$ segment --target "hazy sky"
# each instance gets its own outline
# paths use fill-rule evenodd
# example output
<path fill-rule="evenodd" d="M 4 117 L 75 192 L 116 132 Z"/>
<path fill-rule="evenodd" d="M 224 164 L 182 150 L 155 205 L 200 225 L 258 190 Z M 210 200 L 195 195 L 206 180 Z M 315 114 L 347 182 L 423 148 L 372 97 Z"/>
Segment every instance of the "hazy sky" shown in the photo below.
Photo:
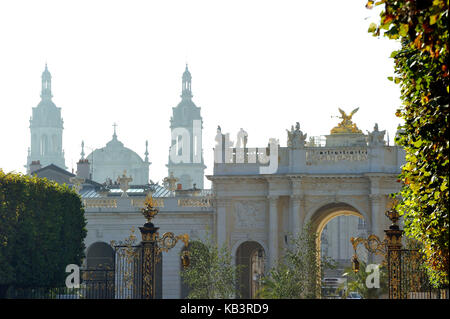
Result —
<path fill-rule="evenodd" d="M 40 101 L 41 74 L 47 61 L 52 77 L 53 102 L 61 108 L 64 121 L 63 145 L 67 168 L 72 169 L 80 157 L 80 144 L 84 139 L 87 153 L 92 149 L 102 147 L 112 138 L 114 121 L 118 123 L 117 138 L 144 158 L 145 140 L 149 140 L 150 178 L 156 182 L 168 175 L 166 166 L 170 141 L 169 123 L 173 108 L 180 101 L 181 77 L 187 61 L 192 75 L 193 101 L 200 107 L 204 123 L 203 140 L 206 174 L 212 174 L 214 137 L 217 125 L 221 125 L 223 132 L 230 132 L 233 141 L 241 126 L 249 133 L 248 147 L 264 147 L 271 137 L 278 138 L 282 146 L 286 146 L 287 128 L 299 121 L 303 132 L 311 136 L 326 135 L 339 121 L 338 106 L 348 112 L 359 106 L 353 120 L 364 133 L 378 123 L 380 130 L 388 130 L 392 145 L 399 119 L 393 114 L 400 103 L 398 86 L 386 79 L 393 74 L 393 60 L 389 58 L 390 52 L 398 47 L 398 43 L 386 39 L 373 37 L 367 32 L 370 22 L 378 21 L 378 12 L 365 9 L 366 0 L 326 1 L 277 0 L 201 1 L 129 1 L 0 1 L 0 167 L 7 171 L 25 172 L 27 150 L 30 145 L 29 121 L 32 110 Z"/>

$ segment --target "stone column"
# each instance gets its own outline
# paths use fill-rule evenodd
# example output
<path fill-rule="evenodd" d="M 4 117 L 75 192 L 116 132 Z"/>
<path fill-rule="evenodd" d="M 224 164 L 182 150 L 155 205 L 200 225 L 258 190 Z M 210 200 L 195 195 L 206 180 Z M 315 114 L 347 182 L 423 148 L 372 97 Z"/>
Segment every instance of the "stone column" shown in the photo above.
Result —
<path fill-rule="evenodd" d="M 220 248 L 221 246 L 225 244 L 226 240 L 226 214 L 227 200 L 223 199 L 217 199 L 216 202 L 216 229 L 217 243 Z"/>
<path fill-rule="evenodd" d="M 277 208 L 278 196 L 268 196 L 269 206 L 269 236 L 268 240 L 269 244 L 269 269 L 276 266 L 278 258 L 278 217 Z"/>
<path fill-rule="evenodd" d="M 302 180 L 299 176 L 291 177 L 291 212 L 290 210 L 291 217 L 290 219 L 292 223 L 291 228 L 291 233 L 296 237 L 301 230 L 303 226 L 304 210 L 304 203 L 305 195 L 301 193 L 303 192 L 302 187 Z"/>
<path fill-rule="evenodd" d="M 383 195 L 375 194 L 371 194 L 369 195 L 371 207 L 371 221 L 372 223 L 370 232 L 375 235 L 382 239 L 383 237 L 382 231 L 380 231 L 380 218 L 384 217 L 385 216 L 380 213 L 380 207 L 382 196 Z M 368 254 L 368 262 L 371 263 L 381 263 L 382 259 L 382 257 L 377 255 L 372 254 Z"/>
<path fill-rule="evenodd" d="M 292 233 L 295 238 L 301 230 L 303 225 L 302 226 L 301 213 L 302 207 L 303 205 L 304 195 L 291 195 L 291 209 Z"/>
<path fill-rule="evenodd" d="M 380 207 L 382 196 L 380 193 L 380 176 L 369 176 L 370 184 L 370 191 L 369 195 L 371 211 L 371 233 L 381 237 L 383 236 L 382 232 L 380 229 Z"/>
<path fill-rule="evenodd" d="M 371 233 L 376 235 L 379 236 L 383 236 L 382 231 L 380 231 L 380 216 L 381 214 L 383 218 L 385 216 L 380 213 L 381 202 L 382 198 L 382 195 L 378 194 L 370 194 L 369 196 L 371 207 L 371 223 L 372 221 L 371 229 Z"/>

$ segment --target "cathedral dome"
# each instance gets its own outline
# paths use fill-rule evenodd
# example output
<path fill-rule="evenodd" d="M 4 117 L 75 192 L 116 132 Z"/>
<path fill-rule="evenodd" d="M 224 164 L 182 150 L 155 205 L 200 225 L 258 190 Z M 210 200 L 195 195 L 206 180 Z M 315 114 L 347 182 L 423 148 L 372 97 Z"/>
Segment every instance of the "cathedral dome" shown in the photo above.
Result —
<path fill-rule="evenodd" d="M 126 147 L 118 140 L 117 143 L 113 143 L 110 140 L 104 148 L 97 149 L 88 156 L 89 161 L 93 156 L 95 159 L 97 164 L 104 163 L 110 165 L 116 163 L 125 163 L 130 165 L 134 164 L 138 165 L 144 162 L 138 154 L 132 150 Z"/>
<path fill-rule="evenodd" d="M 95 150 L 90 154 L 87 157 L 93 168 L 93 180 L 100 183 L 108 182 L 110 181 L 114 183 L 120 175 L 121 176 L 126 170 L 126 175 L 132 177 L 133 181 L 129 184 L 140 185 L 144 185 L 148 183 L 149 170 L 149 164 L 148 159 L 144 160 L 134 151 L 124 146 L 124 144 L 118 140 L 114 131 L 113 139 L 107 143 L 105 147 Z"/>

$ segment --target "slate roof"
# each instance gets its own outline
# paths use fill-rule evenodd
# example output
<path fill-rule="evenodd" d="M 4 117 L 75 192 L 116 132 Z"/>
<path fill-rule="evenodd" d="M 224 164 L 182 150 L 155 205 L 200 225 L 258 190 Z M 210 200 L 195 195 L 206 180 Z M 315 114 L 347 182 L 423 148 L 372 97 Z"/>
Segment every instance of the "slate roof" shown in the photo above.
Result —
<path fill-rule="evenodd" d="M 74 177 L 77 175 L 70 173 L 71 172 L 65 170 L 56 165 L 52 164 L 50 164 L 35 171 L 31 174 L 33 175 L 37 173 L 41 173 L 47 171 L 47 170 L 51 170 L 59 172 L 70 177 Z"/>
<path fill-rule="evenodd" d="M 155 198 L 160 198 L 171 197 L 174 193 L 164 187 L 157 184 L 151 184 L 149 185 L 130 185 L 130 189 L 127 190 L 127 195 L 131 197 L 136 196 L 145 196 L 146 192 L 150 189 L 152 190 L 152 196 Z M 95 198 L 102 197 L 100 188 L 92 187 L 85 186 L 80 192 L 81 198 Z M 111 197 L 122 196 L 122 191 L 118 185 L 108 186 L 109 191 L 107 196 Z"/>

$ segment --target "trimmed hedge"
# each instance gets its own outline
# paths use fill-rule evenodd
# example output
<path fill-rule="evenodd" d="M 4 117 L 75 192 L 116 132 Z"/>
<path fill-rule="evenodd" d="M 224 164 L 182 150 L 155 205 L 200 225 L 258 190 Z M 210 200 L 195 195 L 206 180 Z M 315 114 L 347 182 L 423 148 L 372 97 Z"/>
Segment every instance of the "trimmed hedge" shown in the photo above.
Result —
<path fill-rule="evenodd" d="M 22 287 L 52 287 L 64 285 L 66 275 L 65 268 L 68 264 L 76 264 L 80 265 L 84 257 L 84 251 L 85 247 L 83 241 L 86 236 L 86 221 L 81 200 L 78 194 L 66 185 L 60 185 L 55 182 L 40 178 L 13 173 L 4 173 L 0 168 L 0 285 L 4 289 L 9 286 Z"/>

